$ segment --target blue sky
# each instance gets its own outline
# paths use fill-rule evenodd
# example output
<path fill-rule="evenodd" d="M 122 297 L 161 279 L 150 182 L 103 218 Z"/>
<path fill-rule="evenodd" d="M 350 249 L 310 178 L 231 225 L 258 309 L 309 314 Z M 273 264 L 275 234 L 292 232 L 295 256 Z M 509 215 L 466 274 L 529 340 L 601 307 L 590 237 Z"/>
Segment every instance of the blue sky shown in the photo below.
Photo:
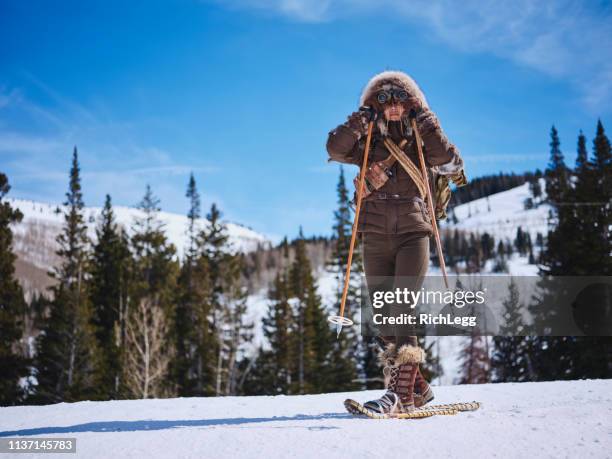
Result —
<path fill-rule="evenodd" d="M 451 140 L 462 150 L 469 178 L 490 173 L 543 169 L 547 162 L 550 125 L 559 128 L 564 154 L 573 164 L 577 132 L 583 128 L 590 144 L 598 117 L 612 131 L 612 8 L 608 2 L 592 2 L 520 0 L 516 2 L 421 0 L 409 2 L 395 0 L 367 1 L 260 0 L 88 2 L 0 1 L 0 169 L 9 175 L 13 197 L 60 203 L 66 190 L 70 155 L 76 143 L 80 154 L 86 205 L 100 206 L 107 192 L 118 205 L 135 205 L 150 182 L 165 211 L 187 212 L 185 189 L 190 171 L 194 173 L 206 208 L 216 201 L 226 217 L 274 237 L 295 236 L 301 224 L 306 234 L 330 234 L 339 166 L 326 161 L 326 134 L 356 108 L 361 89 L 372 75 L 387 68 L 405 70 L 418 81 Z M 350 168 L 345 171 L 351 179 L 358 169 Z"/>

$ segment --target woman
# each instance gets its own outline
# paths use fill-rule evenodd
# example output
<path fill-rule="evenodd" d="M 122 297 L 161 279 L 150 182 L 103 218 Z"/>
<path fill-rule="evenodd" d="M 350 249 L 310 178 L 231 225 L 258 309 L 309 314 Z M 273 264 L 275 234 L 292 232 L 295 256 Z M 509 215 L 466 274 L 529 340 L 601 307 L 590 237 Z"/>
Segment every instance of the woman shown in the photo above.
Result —
<path fill-rule="evenodd" d="M 362 166 L 368 123 L 372 112 L 377 117 L 372 136 L 366 176 L 366 185 L 358 226 L 361 239 L 366 279 L 370 297 L 377 291 L 398 287 L 419 290 L 428 269 L 429 253 L 429 239 L 432 234 L 431 217 L 425 204 L 426 188 L 421 174 L 415 139 L 408 116 L 416 111 L 416 123 L 422 139 L 424 156 L 431 174 L 464 179 L 462 160 L 456 147 L 448 141 L 418 85 L 405 72 L 385 71 L 373 77 L 366 86 L 360 98 L 360 111 L 351 114 L 346 122 L 330 132 L 327 143 L 330 160 Z M 381 398 L 366 403 L 364 407 L 381 414 L 408 412 L 432 400 L 434 395 L 420 372 L 419 365 L 425 358 L 423 350 L 418 347 L 416 336 L 404 327 L 397 326 L 379 338 L 383 345 L 382 359 L 387 391 Z M 403 168 L 396 159 L 398 151 L 409 159 L 415 167 Z M 391 305 L 388 314 L 396 315 L 407 311 L 398 305 Z"/>

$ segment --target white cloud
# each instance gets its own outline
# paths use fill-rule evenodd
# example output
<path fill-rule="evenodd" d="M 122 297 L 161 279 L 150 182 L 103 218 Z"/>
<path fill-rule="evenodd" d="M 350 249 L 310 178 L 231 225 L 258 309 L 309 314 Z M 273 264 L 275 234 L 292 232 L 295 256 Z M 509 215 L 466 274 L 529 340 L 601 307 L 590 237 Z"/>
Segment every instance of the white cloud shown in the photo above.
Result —
<path fill-rule="evenodd" d="M 219 0 L 219 3 L 235 8 L 267 10 L 305 22 L 327 21 L 353 14 L 384 14 L 377 21 L 386 21 L 390 14 L 397 20 L 424 27 L 432 33 L 432 37 L 445 43 L 449 46 L 464 52 L 493 54 L 552 76 L 570 81 L 580 93 L 582 102 L 586 108 L 595 113 L 609 106 L 612 99 L 612 7 L 602 2 L 583 2 L 575 0 L 517 0 L 513 1 L 467 0 L 460 2 L 453 0 L 380 0 L 376 1 L 356 0 L 331 0 L 318 2 L 311 0 Z"/>

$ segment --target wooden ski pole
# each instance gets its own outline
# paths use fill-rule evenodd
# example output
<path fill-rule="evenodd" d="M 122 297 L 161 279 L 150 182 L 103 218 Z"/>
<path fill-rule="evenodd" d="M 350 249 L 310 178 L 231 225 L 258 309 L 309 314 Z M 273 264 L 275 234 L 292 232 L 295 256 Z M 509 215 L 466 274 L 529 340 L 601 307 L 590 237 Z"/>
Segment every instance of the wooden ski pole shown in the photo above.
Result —
<path fill-rule="evenodd" d="M 340 307 L 339 315 L 327 317 L 329 322 L 336 325 L 337 337 L 339 337 L 343 325 L 349 326 L 353 324 L 352 320 L 344 317 L 344 314 L 348 291 L 351 269 L 353 255 L 362 200 L 365 181 L 365 173 L 367 169 L 367 165 L 372 134 L 376 113 L 372 110 L 370 115 L 364 152 L 363 162 L 361 168 L 358 188 L 357 193 L 357 199 L 354 220 L 353 224 L 346 270 L 345 275 L 343 292 Z"/>
<path fill-rule="evenodd" d="M 421 170 L 426 187 L 427 197 L 434 236 L 436 243 L 437 253 L 446 288 L 448 289 L 449 287 L 444 258 L 441 245 L 440 236 L 438 229 L 429 180 L 422 149 L 422 143 L 416 122 L 416 112 L 412 109 L 409 115 L 411 124 L 415 137 Z"/>

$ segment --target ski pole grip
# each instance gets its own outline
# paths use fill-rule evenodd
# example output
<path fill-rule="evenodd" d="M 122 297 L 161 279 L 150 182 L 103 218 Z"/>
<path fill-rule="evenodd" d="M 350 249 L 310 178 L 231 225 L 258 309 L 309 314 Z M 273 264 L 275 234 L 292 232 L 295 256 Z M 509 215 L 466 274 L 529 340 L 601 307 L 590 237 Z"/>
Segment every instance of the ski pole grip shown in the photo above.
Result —
<path fill-rule="evenodd" d="M 372 107 L 368 106 L 361 106 L 358 110 L 364 112 L 369 123 L 370 122 L 374 121 L 378 118 L 376 110 Z"/>

